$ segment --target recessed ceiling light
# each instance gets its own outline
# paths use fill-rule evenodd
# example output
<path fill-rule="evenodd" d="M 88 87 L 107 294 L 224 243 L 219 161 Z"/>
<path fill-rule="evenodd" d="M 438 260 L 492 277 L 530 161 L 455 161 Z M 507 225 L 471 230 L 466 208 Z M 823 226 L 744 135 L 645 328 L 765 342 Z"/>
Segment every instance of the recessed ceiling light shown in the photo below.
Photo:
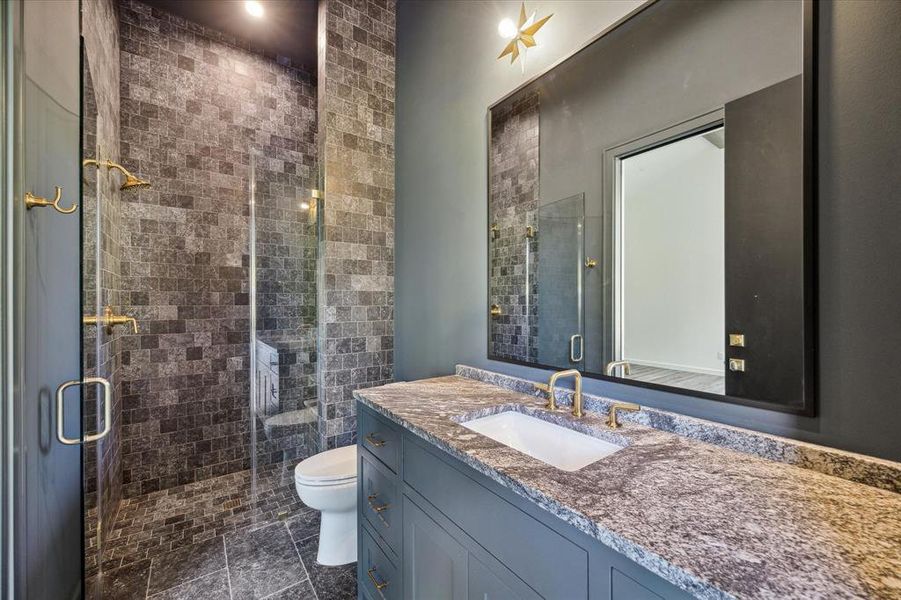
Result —
<path fill-rule="evenodd" d="M 264 12 L 262 4 L 256 0 L 245 0 L 245 8 L 249 14 L 254 17 L 259 18 L 263 16 Z"/>

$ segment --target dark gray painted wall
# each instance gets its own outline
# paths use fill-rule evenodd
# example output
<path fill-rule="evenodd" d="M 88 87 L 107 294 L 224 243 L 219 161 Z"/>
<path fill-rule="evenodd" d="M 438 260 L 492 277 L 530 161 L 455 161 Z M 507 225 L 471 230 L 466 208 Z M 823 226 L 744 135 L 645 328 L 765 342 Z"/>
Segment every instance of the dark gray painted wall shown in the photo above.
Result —
<path fill-rule="evenodd" d="M 806 418 L 597 381 L 585 381 L 589 391 L 723 422 L 897 460 L 901 458 L 901 408 L 899 404 L 901 373 L 895 347 L 901 333 L 901 277 L 893 266 L 901 254 L 901 202 L 896 201 L 901 175 L 895 164 L 901 131 L 901 81 L 896 74 L 901 71 L 901 3 L 840 1 L 820 3 L 819 82 L 819 417 Z M 405 380 L 450 373 L 458 362 L 543 380 L 547 372 L 486 360 L 487 176 L 487 106 L 524 80 L 517 67 L 495 60 L 501 41 L 495 29 L 502 16 L 515 16 L 519 4 L 512 2 L 459 5 L 453 2 L 400 2 L 398 7 L 396 345 L 396 378 Z M 538 36 L 539 52 L 528 55 L 527 77 L 553 62 L 627 11 L 629 3 L 554 3 L 555 16 Z"/>

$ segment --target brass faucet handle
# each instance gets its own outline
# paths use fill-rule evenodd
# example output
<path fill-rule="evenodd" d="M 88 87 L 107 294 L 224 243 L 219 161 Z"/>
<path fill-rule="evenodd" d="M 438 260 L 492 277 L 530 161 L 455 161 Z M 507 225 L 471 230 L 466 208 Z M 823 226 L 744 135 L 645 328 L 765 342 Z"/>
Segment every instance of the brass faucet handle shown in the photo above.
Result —
<path fill-rule="evenodd" d="M 535 382 L 537 383 L 533 383 L 533 387 L 537 390 L 541 392 L 543 397 L 547 398 L 547 402 L 544 407 L 550 410 L 556 410 L 556 404 L 555 399 L 552 395 L 550 386 L 547 384 L 539 383 Z"/>
<path fill-rule="evenodd" d="M 617 419 L 617 411 L 621 410 L 625 411 L 636 412 L 641 410 L 640 405 L 627 402 L 616 402 L 611 405 L 606 423 L 607 426 L 612 429 L 617 429 L 621 426 Z"/>

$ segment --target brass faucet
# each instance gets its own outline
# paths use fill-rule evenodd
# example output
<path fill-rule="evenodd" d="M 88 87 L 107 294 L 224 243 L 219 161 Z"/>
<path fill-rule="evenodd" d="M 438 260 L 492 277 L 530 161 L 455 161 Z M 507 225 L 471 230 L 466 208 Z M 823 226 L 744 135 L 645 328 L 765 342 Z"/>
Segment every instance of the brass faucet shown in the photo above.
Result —
<path fill-rule="evenodd" d="M 617 410 L 634 411 L 638 411 L 642 408 L 637 404 L 625 402 L 614 402 L 610 407 L 606 424 L 609 428 L 614 429 L 621 427 L 617 420 Z"/>
<path fill-rule="evenodd" d="M 622 360 L 612 361 L 608 363 L 605 368 L 605 375 L 609 377 L 613 377 L 616 367 L 621 366 L 623 367 L 623 372 L 625 376 L 631 375 L 631 365 L 628 361 Z"/>
<path fill-rule="evenodd" d="M 575 381 L 574 388 L 573 404 L 572 415 L 578 418 L 582 416 L 582 395 L 581 391 L 582 387 L 581 374 L 577 369 L 571 369 L 557 372 L 551 375 L 547 388 L 549 400 L 546 406 L 547 410 L 556 410 L 555 386 L 558 378 L 573 376 Z"/>
<path fill-rule="evenodd" d="M 105 327 L 107 334 L 112 334 L 113 326 L 131 324 L 134 333 L 138 334 L 138 326 L 135 318 L 122 315 L 114 315 L 111 307 L 107 305 L 104 309 L 103 315 L 99 317 L 95 315 L 83 316 L 83 323 L 87 325 L 95 325 Z"/>

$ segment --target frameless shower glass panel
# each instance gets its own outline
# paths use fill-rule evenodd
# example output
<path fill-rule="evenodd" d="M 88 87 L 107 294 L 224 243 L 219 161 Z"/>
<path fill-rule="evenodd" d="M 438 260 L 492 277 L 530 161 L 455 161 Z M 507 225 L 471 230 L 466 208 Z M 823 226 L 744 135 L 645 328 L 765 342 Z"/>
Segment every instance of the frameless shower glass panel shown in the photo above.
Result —
<path fill-rule="evenodd" d="M 110 201 L 110 176 L 91 165 L 82 169 L 81 219 L 82 233 L 82 315 L 95 318 L 93 324 L 86 319 L 82 327 L 82 356 L 84 377 L 101 377 L 112 382 L 116 352 L 112 351 L 113 337 L 105 327 L 97 325 L 103 315 L 104 307 L 118 304 L 113 295 L 117 286 L 112 280 L 110 262 L 116 258 L 109 254 L 115 245 L 109 230 L 110 207 L 103 204 Z M 108 454 L 112 451 L 114 440 L 108 436 L 94 442 L 85 442 L 83 454 L 84 531 L 86 597 L 102 598 L 102 578 L 92 577 L 99 573 L 105 537 L 110 528 L 116 499 L 109 497 L 114 488 L 108 480 Z M 104 152 L 97 132 L 108 125 L 98 112 L 90 66 L 86 54 L 83 60 L 82 83 L 82 153 L 83 159 L 93 159 Z M 103 399 L 99 386 L 83 386 L 83 432 L 100 432 L 105 428 Z"/>
<path fill-rule="evenodd" d="M 250 240 L 251 368 L 250 412 L 255 496 L 262 499 L 268 491 L 291 482 L 296 463 L 318 452 L 317 309 L 317 263 L 321 207 L 312 187 L 313 179 L 298 169 L 296 173 L 284 173 L 281 160 L 256 151 L 251 157 Z"/>
<path fill-rule="evenodd" d="M 583 299 L 584 259 L 584 194 L 578 194 L 540 206 L 538 213 L 538 227 L 537 276 L 533 285 L 537 292 L 533 294 L 537 321 L 530 328 L 529 342 L 537 346 L 538 362 L 543 365 L 565 368 L 582 368 L 584 364 Z"/>

